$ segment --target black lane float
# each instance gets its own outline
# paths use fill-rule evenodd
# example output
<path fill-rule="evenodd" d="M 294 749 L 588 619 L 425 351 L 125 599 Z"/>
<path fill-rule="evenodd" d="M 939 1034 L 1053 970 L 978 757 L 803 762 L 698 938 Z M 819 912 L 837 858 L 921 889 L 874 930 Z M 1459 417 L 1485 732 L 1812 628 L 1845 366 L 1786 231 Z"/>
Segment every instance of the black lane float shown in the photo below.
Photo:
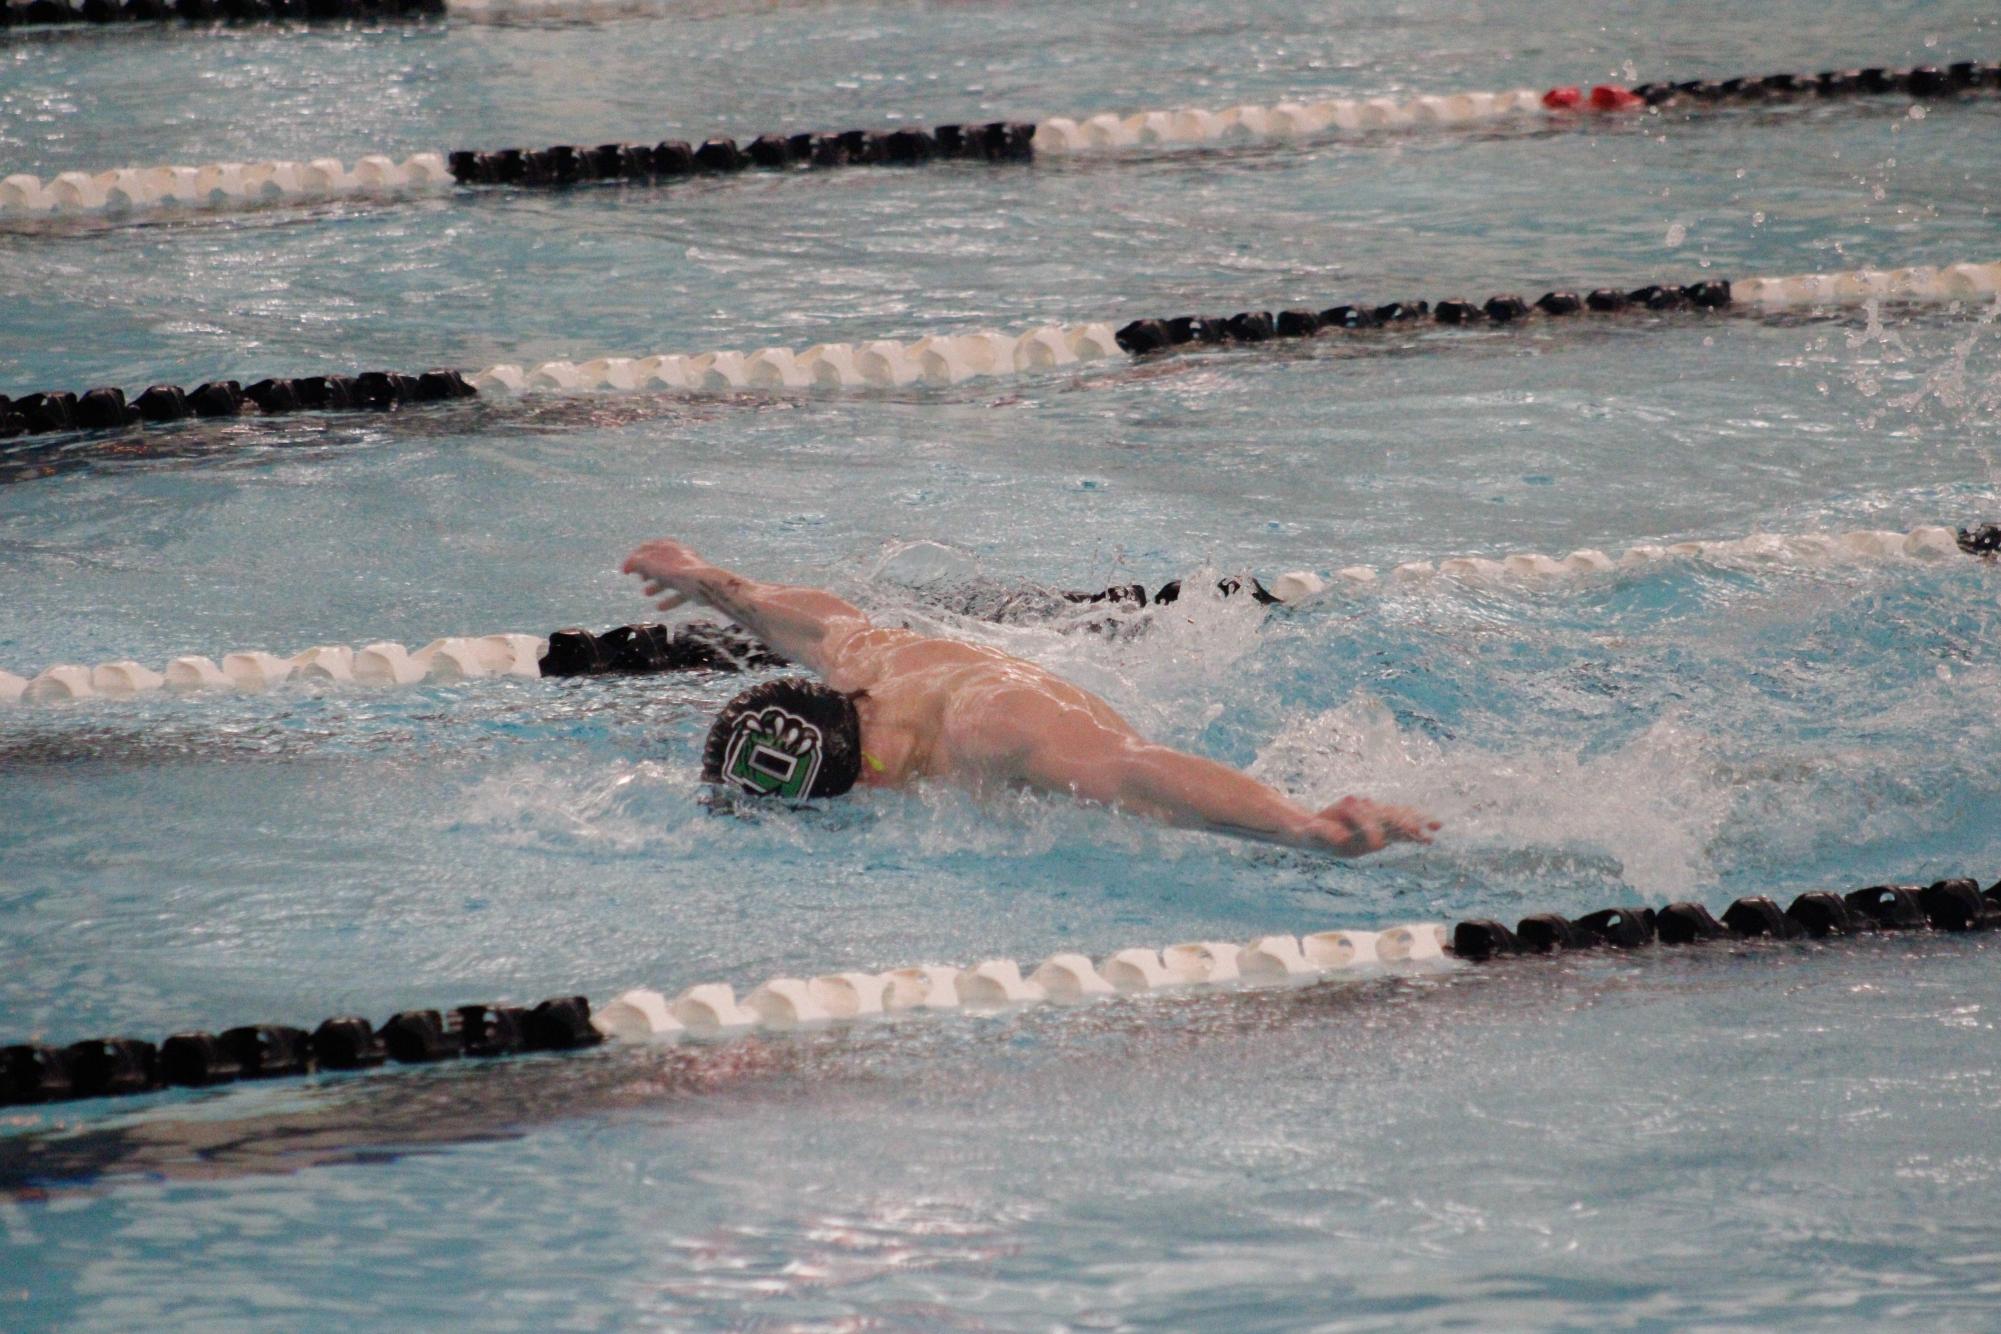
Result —
<path fill-rule="evenodd" d="M 1547 913 L 1526 916 L 1512 929 L 1493 919 L 1465 919 L 1454 925 L 1449 949 L 1457 956 L 1475 962 L 1589 949 L 1629 950 L 1652 945 L 1678 946 L 1730 940 L 1825 940 L 1888 932 L 1929 929 L 1946 932 L 2001 930 L 2001 880 L 1983 890 L 1972 878 L 1951 878 L 1927 884 L 1880 884 L 1846 892 L 1808 891 L 1782 910 L 1770 896 L 1745 896 L 1731 903 L 1718 918 L 1699 902 L 1678 901 L 1657 910 L 1640 907 L 1608 908 L 1573 919 Z"/>
<path fill-rule="evenodd" d="M 464 1005 L 448 1011 L 404 1011 L 389 1018 L 378 1031 L 366 1018 L 336 1015 L 310 1031 L 282 1025 L 245 1025 L 218 1032 L 177 1032 L 158 1043 L 130 1037 L 96 1038 L 59 1047 L 25 1044 L 0 1049 L 0 1106 L 137 1094 L 171 1086 L 192 1087 L 376 1067 L 390 1060 L 409 1063 L 576 1049 L 598 1045 L 604 1038 L 591 1024 L 589 1001 L 576 996 L 551 998 L 529 1008 L 499 1004 Z"/>
<path fill-rule="evenodd" d="M 1796 100 L 1818 100 L 1893 95 L 1933 98 L 2001 88 L 2001 65 L 1967 60 L 1952 63 L 1942 68 L 1928 63 L 1900 71 L 1878 67 L 1714 79 L 1643 83 L 1626 90 L 1649 106 L 1675 107 L 1726 104 L 1758 104 Z"/>
<path fill-rule="evenodd" d="M 0 5 L 0 28 L 84 24 L 103 26 L 141 22 L 180 22 L 188 24 L 209 24 L 419 21 L 445 14 L 446 0 L 28 0 Z"/>
<path fill-rule="evenodd" d="M 1134 320 L 1115 331 L 1120 347 L 1135 357 L 1190 344 L 1260 343 L 1276 338 L 1308 338 L 1327 332 L 1371 330 L 1426 323 L 1454 326 L 1521 323 L 1535 316 L 1558 319 L 1588 314 L 1610 315 L 1631 310 L 1705 312 L 1721 310 L 1732 305 L 1731 283 L 1721 279 L 1704 279 L 1688 285 L 1650 284 L 1629 291 L 1602 287 L 1582 296 L 1570 290 L 1550 291 L 1530 303 L 1518 294 L 1498 294 L 1478 303 L 1459 296 L 1434 303 L 1425 300 L 1395 301 L 1377 305 L 1336 305 L 1322 309 L 1298 308 L 1275 313 L 1254 311 L 1225 316 L 1182 316 Z"/>
<path fill-rule="evenodd" d="M 209 381 L 188 389 L 167 383 L 153 384 L 129 399 L 122 387 L 100 387 L 81 391 L 40 391 L 14 399 L 0 393 L 0 438 L 68 431 L 122 430 L 144 424 L 166 424 L 193 418 L 227 418 L 249 413 L 276 415 L 301 411 L 382 411 L 478 396 L 461 371 L 434 369 L 415 374 L 378 370 L 359 374 L 263 379 L 246 386 L 236 380 Z"/>
<path fill-rule="evenodd" d="M 696 176 L 733 173 L 753 169 L 825 168 L 867 165 L 913 166 L 936 160 L 1015 162 L 1033 158 L 1034 124 L 999 121 L 974 125 L 908 126 L 894 129 L 759 135 L 745 144 L 724 135 L 695 144 L 671 138 L 653 144 L 616 142 L 594 146 L 556 145 L 538 149 L 456 150 L 446 155 L 453 178 L 463 185 L 556 189 L 596 182 L 663 183 Z"/>

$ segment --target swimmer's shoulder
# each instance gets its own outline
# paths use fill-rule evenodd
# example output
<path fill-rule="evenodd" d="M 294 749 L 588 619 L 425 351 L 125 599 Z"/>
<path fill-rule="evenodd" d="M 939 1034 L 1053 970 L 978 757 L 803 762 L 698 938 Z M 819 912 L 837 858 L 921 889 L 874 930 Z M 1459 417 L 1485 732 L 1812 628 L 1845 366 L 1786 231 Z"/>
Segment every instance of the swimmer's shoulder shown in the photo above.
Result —
<path fill-rule="evenodd" d="M 927 635 L 902 627 L 875 626 L 857 633 L 844 646 L 844 651 L 877 658 L 899 669 L 924 669 L 936 666 L 975 665 L 985 663 L 1004 663 L 1012 660 L 998 651 L 950 639 Z"/>
<path fill-rule="evenodd" d="M 871 626 L 848 634 L 833 650 L 823 672 L 829 684 L 839 689 L 876 689 L 897 680 L 915 684 L 916 677 L 933 675 L 978 662 L 978 651 L 971 646 L 928 636 L 901 627 Z"/>

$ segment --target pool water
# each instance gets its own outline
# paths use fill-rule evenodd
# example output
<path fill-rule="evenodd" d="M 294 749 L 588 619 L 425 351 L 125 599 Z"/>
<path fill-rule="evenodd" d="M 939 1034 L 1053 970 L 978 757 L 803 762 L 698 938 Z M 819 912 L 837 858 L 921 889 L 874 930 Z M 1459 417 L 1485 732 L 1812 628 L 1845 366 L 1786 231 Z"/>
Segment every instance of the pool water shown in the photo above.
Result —
<path fill-rule="evenodd" d="M 1432 583 L 1281 610 L 1191 596 L 1119 636 L 961 615 L 966 588 L 1059 587 L 1674 540 L 1999 519 L 1997 310 L 1976 305 L 1777 320 L 1688 316 L 1317 340 L 886 394 L 472 402 L 420 412 L 242 421 L 0 444 L 0 668 L 623 623 L 646 609 L 616 565 L 637 540 L 667 533 L 753 575 L 829 584 L 878 613 L 1021 652 L 1102 693 L 1146 730 L 1324 803 L 1352 790 L 1424 806 L 1446 822 L 1436 846 L 1347 863 L 1167 830 L 1058 802 L 924 790 L 740 819 L 705 808 L 695 774 L 705 722 L 742 681 L 708 676 L 101 700 L 0 713 L 0 1041 L 73 1039 L 513 998 L 939 962 L 1477 916 L 2001 874 L 2001 586 L 1990 563 L 1664 564 L 1546 589 Z M 9 1110 L 0 1144 L 0 1323 L 7 1327 L 976 1328 L 1992 1328 L 2001 1305 L 1996 941 L 1930 937 L 1638 955 L 879 1025 L 842 1031 Z M 1155 315 L 1996 258 L 2001 98 L 1924 107 L 1880 102 L 1386 139 L 508 194 L 0 234 L 0 392 L 808 343 Z M 1996 57 L 2001 23 L 1979 4 L 1815 6 L 1810 19 L 1735 5 L 1482 6 L 899 4 L 712 5 L 588 23 L 452 22 L 408 29 L 63 31 L 0 41 L 0 167 L 6 172 L 826 128 Z"/>

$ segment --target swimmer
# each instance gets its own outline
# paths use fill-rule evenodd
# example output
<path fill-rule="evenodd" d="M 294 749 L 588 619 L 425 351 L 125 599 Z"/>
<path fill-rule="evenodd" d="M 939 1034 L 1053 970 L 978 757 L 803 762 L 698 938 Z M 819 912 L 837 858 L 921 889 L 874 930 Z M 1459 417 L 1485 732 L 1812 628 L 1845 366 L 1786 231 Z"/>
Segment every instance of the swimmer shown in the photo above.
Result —
<path fill-rule="evenodd" d="M 1229 766 L 1148 741 L 1101 699 L 1031 663 L 989 648 L 873 624 L 861 610 L 825 590 L 759 582 L 711 564 L 680 542 L 662 539 L 639 546 L 622 565 L 666 611 L 696 600 L 734 619 L 784 658 L 815 671 L 822 681 L 790 676 L 745 690 L 725 706 L 707 735 L 704 780 L 789 800 L 840 795 L 855 786 L 898 787 L 933 777 L 979 791 L 1026 787 L 1112 807 L 1177 826 L 1348 856 L 1367 855 L 1395 842 L 1427 843 L 1439 824 L 1414 810 L 1351 796 L 1315 812 Z"/>

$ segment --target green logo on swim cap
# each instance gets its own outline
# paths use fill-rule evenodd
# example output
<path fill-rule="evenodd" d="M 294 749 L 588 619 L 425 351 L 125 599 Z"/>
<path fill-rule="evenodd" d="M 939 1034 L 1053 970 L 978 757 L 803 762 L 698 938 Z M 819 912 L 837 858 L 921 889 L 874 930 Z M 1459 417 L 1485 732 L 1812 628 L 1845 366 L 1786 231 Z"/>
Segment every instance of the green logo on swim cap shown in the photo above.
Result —
<path fill-rule="evenodd" d="M 824 744 L 819 727 L 780 707 L 770 707 L 739 719 L 731 734 L 721 767 L 723 780 L 754 794 L 796 800 L 807 797 L 820 770 Z"/>

